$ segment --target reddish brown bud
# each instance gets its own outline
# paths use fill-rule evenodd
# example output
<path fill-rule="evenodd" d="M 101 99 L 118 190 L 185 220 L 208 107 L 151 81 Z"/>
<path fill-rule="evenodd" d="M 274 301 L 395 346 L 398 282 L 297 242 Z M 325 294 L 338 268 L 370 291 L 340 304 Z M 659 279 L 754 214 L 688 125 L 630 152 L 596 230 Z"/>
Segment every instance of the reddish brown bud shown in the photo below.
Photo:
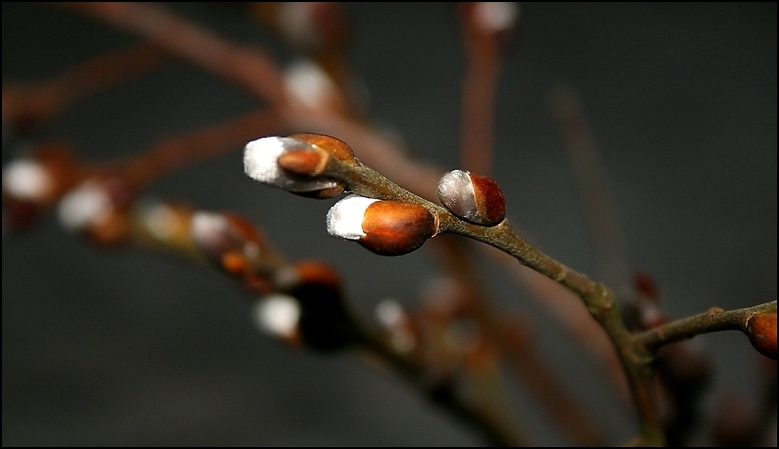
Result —
<path fill-rule="evenodd" d="M 12 161 L 3 168 L 3 180 L 2 193 L 4 209 L 8 212 L 8 219 L 6 224 L 13 229 L 27 228 L 35 224 L 40 216 L 80 179 L 82 172 L 76 165 L 70 149 L 62 144 L 54 143 L 45 143 L 34 149 L 29 158 L 23 158 Z"/>
<path fill-rule="evenodd" d="M 360 239 L 360 243 L 368 249 L 379 254 L 388 255 L 400 255 L 416 250 L 429 238 L 435 233 L 435 221 L 431 213 L 423 207 L 415 204 L 390 201 L 380 201 L 372 204 L 366 209 L 362 224 L 365 235 Z"/>
<path fill-rule="evenodd" d="M 314 154 L 321 150 L 351 164 L 356 162 L 349 146 L 336 139 L 325 136 L 309 134 L 299 134 L 294 136 L 286 137 L 271 136 L 258 139 L 247 144 L 244 151 L 244 170 L 249 177 L 269 185 L 280 188 L 299 195 L 320 199 L 329 198 L 340 195 L 345 187 L 331 178 L 316 176 L 326 161 L 322 154 Z"/>
<path fill-rule="evenodd" d="M 265 242 L 259 230 L 246 220 L 238 215 L 230 213 L 212 213 L 197 211 L 192 215 L 190 231 L 192 238 L 199 248 L 211 259 L 216 262 L 229 273 L 237 275 L 243 274 L 247 270 L 251 260 L 260 257 L 265 248 Z"/>
<path fill-rule="evenodd" d="M 123 243 L 130 237 L 131 226 L 129 208 L 135 197 L 133 189 L 123 178 L 109 175 L 98 177 L 90 178 L 64 195 L 58 206 L 58 210 L 60 222 L 69 230 L 80 233 L 94 243 L 108 246 Z"/>
<path fill-rule="evenodd" d="M 383 201 L 352 195 L 335 204 L 328 213 L 327 220 L 328 231 L 331 235 L 345 239 L 356 240 L 364 247 L 377 254 L 390 256 L 406 254 L 417 249 L 436 232 L 436 220 L 428 210 L 419 205 L 394 201 Z"/>
<path fill-rule="evenodd" d="M 772 359 L 777 360 L 777 314 L 775 311 L 758 314 L 750 318 L 747 324 L 747 334 L 753 346 L 762 354 Z"/>
<path fill-rule="evenodd" d="M 313 150 L 302 149 L 300 150 L 295 150 L 282 154 L 277 160 L 278 165 L 282 168 L 291 172 L 297 175 L 310 176 L 317 176 L 324 167 L 327 157 L 320 152 Z M 309 191 L 291 192 L 295 194 L 306 197 L 318 199 L 325 199 L 332 198 L 341 194 L 345 189 L 343 185 L 334 183 L 332 187 Z"/>
<path fill-rule="evenodd" d="M 316 176 L 320 171 L 325 161 L 326 157 L 317 151 L 304 149 L 291 151 L 283 154 L 277 159 L 279 166 L 296 174 L 311 176 Z"/>
<path fill-rule="evenodd" d="M 487 226 L 493 226 L 499 224 L 505 217 L 505 199 L 499 186 L 490 178 L 483 176 L 475 175 L 463 170 L 452 170 L 444 175 L 439 182 L 437 194 L 442 204 L 454 214 L 461 218 L 476 224 Z"/>
<path fill-rule="evenodd" d="M 289 136 L 289 137 L 306 142 L 327 152 L 342 162 L 349 164 L 354 164 L 356 160 L 354 153 L 350 146 L 344 142 L 336 138 L 327 135 L 307 133 L 300 133 Z"/>

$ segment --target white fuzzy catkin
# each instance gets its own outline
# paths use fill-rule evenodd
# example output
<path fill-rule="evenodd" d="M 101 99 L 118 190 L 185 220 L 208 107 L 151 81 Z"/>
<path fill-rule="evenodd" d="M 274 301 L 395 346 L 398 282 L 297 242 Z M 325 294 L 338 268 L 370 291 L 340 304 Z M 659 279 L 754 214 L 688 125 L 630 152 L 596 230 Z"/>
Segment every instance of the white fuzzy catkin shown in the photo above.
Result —
<path fill-rule="evenodd" d="M 437 193 L 439 199 L 443 205 L 460 217 L 468 219 L 472 219 L 478 215 L 473 185 L 469 172 L 457 169 L 448 172 L 442 176 L 438 184 Z"/>
<path fill-rule="evenodd" d="M 301 149 L 312 149 L 311 145 L 295 138 L 287 137 L 270 136 L 251 141 L 245 147 L 243 160 L 245 173 L 254 180 L 292 192 L 308 192 L 331 188 L 337 185 L 335 181 L 323 178 L 310 178 L 290 173 L 280 168 L 277 162 L 279 156 L 292 150 Z"/>
<path fill-rule="evenodd" d="M 365 235 L 362 227 L 363 217 L 368 206 L 379 200 L 356 195 L 349 195 L 332 206 L 328 212 L 327 217 L 327 229 L 329 234 L 341 238 L 351 240 L 358 240 Z"/>

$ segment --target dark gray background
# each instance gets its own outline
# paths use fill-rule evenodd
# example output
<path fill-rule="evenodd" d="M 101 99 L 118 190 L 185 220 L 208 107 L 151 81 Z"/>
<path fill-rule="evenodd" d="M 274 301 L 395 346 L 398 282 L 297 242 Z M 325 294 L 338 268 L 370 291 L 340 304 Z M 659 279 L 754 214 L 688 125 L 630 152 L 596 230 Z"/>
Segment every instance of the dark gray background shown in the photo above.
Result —
<path fill-rule="evenodd" d="M 509 217 L 542 249 L 575 269 L 598 276 L 581 203 L 557 128 L 544 107 L 549 87 L 560 81 L 576 86 L 603 152 L 624 232 L 630 265 L 656 275 L 671 316 L 682 317 L 716 306 L 736 308 L 776 299 L 776 69 L 776 3 L 616 4 L 523 3 L 520 30 L 500 79 L 494 176 L 506 193 Z M 479 445 L 484 441 L 397 379 L 377 372 L 353 358 L 293 351 L 265 337 L 252 328 L 246 296 L 226 279 L 162 255 L 130 250 L 105 253 L 63 232 L 50 216 L 32 234 L 3 236 L 3 445 Z M 457 165 L 460 91 L 464 62 L 453 5 L 440 3 L 346 4 L 356 34 L 350 55 L 370 94 L 372 115 L 400 133 L 419 158 L 447 169 Z M 289 258 L 316 257 L 340 267 L 355 309 L 367 316 L 377 301 L 389 295 L 409 305 L 436 270 L 425 250 L 397 258 L 382 258 L 326 234 L 323 217 L 332 201 L 313 202 L 256 184 L 243 175 L 238 147 L 234 154 L 192 167 L 155 184 L 151 193 L 214 210 L 230 209 L 251 218 Z M 186 132 L 255 108 L 254 100 L 210 75 L 175 62 L 162 71 L 80 101 L 33 138 L 64 138 L 87 158 L 101 160 L 137 152 L 165 136 Z M 2 80 L 44 79 L 79 61 L 134 42 L 135 38 L 72 13 L 45 5 L 3 3 Z M 539 350 L 555 356 L 551 363 L 617 443 L 635 432 L 632 414 L 620 408 L 590 361 L 545 317 L 525 291 L 495 268 L 489 268 L 493 290 L 507 309 L 521 311 L 537 323 Z M 741 334 L 725 333 L 694 339 L 713 355 L 718 376 L 705 403 L 708 415 L 725 392 L 739 392 L 755 400 L 758 357 Z M 235 8 L 186 3 L 172 8 L 237 42 L 261 43 L 284 62 L 290 57 Z M 560 434 L 551 429 L 519 388 L 516 393 L 528 425 L 539 444 L 567 444 Z M 3 138 L 4 164 L 30 141 Z M 709 443 L 705 427 L 696 442 Z"/>

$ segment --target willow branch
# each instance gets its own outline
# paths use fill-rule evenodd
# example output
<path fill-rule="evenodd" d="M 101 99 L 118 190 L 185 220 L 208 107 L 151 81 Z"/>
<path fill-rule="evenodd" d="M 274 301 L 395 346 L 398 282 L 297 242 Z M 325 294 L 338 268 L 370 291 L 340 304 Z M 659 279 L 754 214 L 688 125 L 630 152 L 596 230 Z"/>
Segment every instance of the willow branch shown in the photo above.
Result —
<path fill-rule="evenodd" d="M 715 307 L 704 313 L 674 321 L 643 332 L 635 335 L 636 342 L 651 351 L 655 351 L 664 345 L 692 338 L 697 335 L 728 330 L 737 330 L 746 331 L 749 319 L 758 314 L 777 311 L 777 301 L 772 301 L 764 304 L 728 311 Z"/>
<path fill-rule="evenodd" d="M 106 89 L 132 78 L 152 72 L 162 66 L 164 62 L 163 53 L 156 47 L 148 43 L 141 43 L 129 48 L 109 53 L 73 67 L 47 81 L 36 84 L 18 84 L 14 83 L 4 84 L 2 93 L 3 99 L 2 115 L 4 121 L 15 123 L 24 129 L 50 119 L 70 104 L 80 98 Z"/>

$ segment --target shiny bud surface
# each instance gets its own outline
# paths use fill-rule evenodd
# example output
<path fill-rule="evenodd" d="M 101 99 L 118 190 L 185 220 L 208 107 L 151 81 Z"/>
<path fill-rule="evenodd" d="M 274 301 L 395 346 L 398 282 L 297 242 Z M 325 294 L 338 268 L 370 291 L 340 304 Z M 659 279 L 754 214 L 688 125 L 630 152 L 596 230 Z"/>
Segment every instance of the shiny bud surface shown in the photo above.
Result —
<path fill-rule="evenodd" d="M 747 333 L 751 343 L 760 353 L 772 359 L 777 360 L 777 314 L 775 311 L 758 314 L 749 319 L 747 326 Z"/>
<path fill-rule="evenodd" d="M 288 152 L 298 150 L 314 150 L 315 146 L 302 140 L 291 137 L 282 137 L 272 136 L 262 138 L 248 143 L 245 148 L 243 161 L 245 173 L 254 180 L 295 193 L 307 193 L 316 197 L 318 192 L 340 188 L 339 184 L 334 180 L 323 178 L 305 176 L 293 173 L 280 167 L 277 160 L 282 155 Z"/>
<path fill-rule="evenodd" d="M 472 223 L 485 226 L 493 226 L 499 224 L 505 217 L 505 198 L 499 186 L 490 178 L 473 174 L 463 170 L 452 170 L 444 175 L 439 182 L 437 192 L 439 199 L 444 206 L 457 216 Z"/>
<path fill-rule="evenodd" d="M 351 240 L 356 240 L 363 246 L 373 252 L 382 255 L 402 255 L 415 250 L 436 233 L 436 224 L 433 215 L 425 208 L 415 204 L 392 201 L 383 201 L 352 195 L 335 204 L 328 213 L 327 220 L 328 232 L 334 236 Z"/>

